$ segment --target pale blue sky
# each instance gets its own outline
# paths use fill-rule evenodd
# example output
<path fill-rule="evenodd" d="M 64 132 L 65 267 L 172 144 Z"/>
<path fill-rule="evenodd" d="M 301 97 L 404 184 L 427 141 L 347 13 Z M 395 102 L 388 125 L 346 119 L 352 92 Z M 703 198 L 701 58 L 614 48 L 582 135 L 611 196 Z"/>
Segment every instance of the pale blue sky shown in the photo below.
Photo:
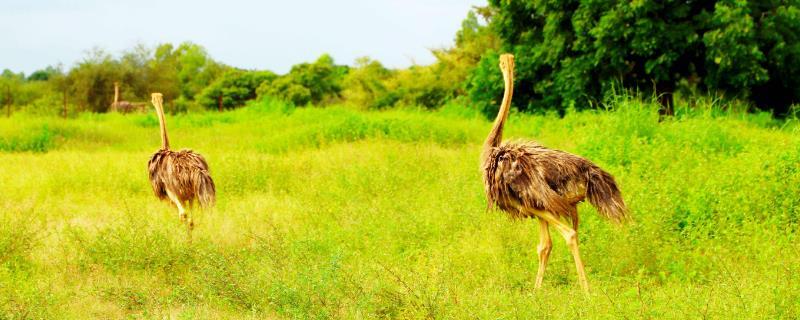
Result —
<path fill-rule="evenodd" d="M 295 63 L 313 60 L 324 52 L 330 53 L 339 64 L 352 64 L 356 57 L 368 56 L 379 60 L 389 67 L 405 67 L 413 63 L 428 64 L 434 60 L 428 49 L 451 45 L 461 21 L 473 5 L 484 5 L 486 0 L 373 0 L 312 1 L 176 0 L 171 1 L 145 0 L 0 0 L 0 70 L 6 68 L 27 73 L 60 62 L 68 67 L 82 58 L 88 49 L 99 47 L 115 54 L 140 42 L 151 47 L 157 43 L 190 41 L 203 45 L 214 59 L 233 66 L 248 69 L 269 69 L 283 74 Z"/>

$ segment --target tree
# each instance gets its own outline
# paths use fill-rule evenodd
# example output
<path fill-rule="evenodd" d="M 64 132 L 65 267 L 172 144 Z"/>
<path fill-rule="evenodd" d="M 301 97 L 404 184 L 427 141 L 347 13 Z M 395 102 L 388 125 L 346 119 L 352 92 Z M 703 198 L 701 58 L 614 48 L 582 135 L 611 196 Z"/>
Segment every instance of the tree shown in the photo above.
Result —
<path fill-rule="evenodd" d="M 258 96 L 270 96 L 292 102 L 296 105 L 302 106 L 311 103 L 317 104 L 324 103 L 330 103 L 339 99 L 342 89 L 342 82 L 349 69 L 347 66 L 337 65 L 329 54 L 324 54 L 312 63 L 302 63 L 293 66 L 288 74 L 281 76 L 278 80 L 264 84 L 258 90 Z"/>
<path fill-rule="evenodd" d="M 0 106 L 5 107 L 5 112 L 8 117 L 14 109 L 20 109 L 20 107 L 28 106 L 49 92 L 49 87 L 47 81 L 26 81 L 26 76 L 22 73 L 14 73 L 6 69 L 0 76 Z"/>
<path fill-rule="evenodd" d="M 255 71 L 229 70 L 200 93 L 197 100 L 203 106 L 210 109 L 232 109 L 244 105 L 246 101 L 256 98 L 256 89 L 265 82 L 272 82 L 277 76 L 273 73 L 269 71 Z"/>
<path fill-rule="evenodd" d="M 482 15 L 486 20 L 492 12 L 481 7 L 469 12 L 455 38 L 455 44 L 452 48 L 431 50 L 438 60 L 434 64 L 427 66 L 413 66 L 403 70 L 396 71 L 386 82 L 387 93 L 377 100 L 377 104 L 382 106 L 391 105 L 405 105 L 420 106 L 430 109 L 437 108 L 445 104 L 447 100 L 465 94 L 464 85 L 467 79 L 483 56 L 499 48 L 500 42 L 498 37 L 486 26 L 480 23 L 478 14 Z"/>
<path fill-rule="evenodd" d="M 448 90 L 453 96 L 466 94 L 464 87 L 464 82 L 483 56 L 489 51 L 496 50 L 500 47 L 500 39 L 488 27 L 481 23 L 478 17 L 478 12 L 482 12 L 481 7 L 469 12 L 467 17 L 462 21 L 461 28 L 456 34 L 454 47 L 445 49 L 431 50 L 438 60 L 432 67 L 434 73 L 438 74 L 441 82 L 449 86 Z M 482 13 L 484 19 L 488 19 L 491 13 L 487 11 Z"/>
<path fill-rule="evenodd" d="M 295 83 L 292 78 L 284 76 L 270 82 L 264 82 L 257 90 L 257 97 L 274 97 L 293 104 L 297 106 L 304 106 L 312 101 L 311 92 L 308 88 L 302 85 Z"/>
<path fill-rule="evenodd" d="M 6 109 L 6 116 L 11 116 L 11 110 L 12 106 L 14 103 L 14 96 L 17 91 L 20 85 L 20 81 L 18 77 L 7 69 L 0 76 L 0 105 Z"/>
<path fill-rule="evenodd" d="M 227 69 L 210 58 L 203 47 L 189 42 L 185 42 L 176 47 L 169 43 L 161 44 L 154 50 L 152 59 L 148 60 L 148 76 L 153 91 L 164 93 L 165 100 L 170 101 L 180 97 L 186 100 L 191 100 L 224 72 Z"/>
<path fill-rule="evenodd" d="M 385 82 L 392 76 L 392 72 L 384 67 L 379 61 L 372 60 L 367 57 L 357 58 L 354 66 L 345 77 L 342 82 L 343 90 L 342 95 L 344 99 L 353 105 L 364 108 L 371 109 L 386 107 L 387 105 L 380 104 L 386 101 L 385 97 L 389 94 Z"/>
<path fill-rule="evenodd" d="M 32 73 L 27 77 L 27 81 L 48 81 L 53 77 L 59 75 L 63 73 L 60 66 L 49 66 L 44 69 L 37 70 Z"/>
<path fill-rule="evenodd" d="M 177 77 L 180 83 L 181 92 L 181 96 L 187 99 L 191 100 L 225 71 L 226 67 L 213 60 L 202 46 L 189 42 L 184 42 L 175 50 L 177 55 L 178 67 Z"/>
<path fill-rule="evenodd" d="M 771 107 L 780 112 L 800 97 L 797 82 L 800 52 L 796 38 L 800 28 L 800 15 L 796 6 L 779 1 L 659 1 L 651 0 L 629 1 L 512 1 L 490 0 L 490 8 L 494 14 L 490 24 L 492 29 L 503 41 L 502 50 L 515 53 L 517 70 L 516 106 L 525 110 L 554 108 L 562 110 L 570 106 L 585 107 L 611 93 L 618 84 L 659 95 L 665 108 L 671 107 L 671 94 L 681 82 L 706 90 L 752 99 L 761 105 L 765 97 L 783 97 L 783 105 Z M 487 110 L 498 99 L 499 85 L 488 78 L 494 55 L 487 55 L 468 81 L 470 98 Z"/>
<path fill-rule="evenodd" d="M 111 55 L 100 49 L 93 49 L 87 53 L 87 56 L 72 69 L 70 71 L 68 76 L 71 78 L 72 90 L 75 95 L 75 99 L 81 110 L 87 109 L 94 112 L 106 112 L 113 100 L 113 83 L 122 78 L 123 74 L 119 62 L 113 60 Z"/>
<path fill-rule="evenodd" d="M 52 86 L 53 90 L 61 96 L 61 115 L 65 118 L 67 118 L 69 114 L 68 105 L 70 95 L 70 91 L 72 87 L 72 83 L 73 79 L 66 75 L 61 71 L 61 67 L 59 65 L 58 70 L 59 72 L 55 75 L 50 77 L 49 80 Z"/>

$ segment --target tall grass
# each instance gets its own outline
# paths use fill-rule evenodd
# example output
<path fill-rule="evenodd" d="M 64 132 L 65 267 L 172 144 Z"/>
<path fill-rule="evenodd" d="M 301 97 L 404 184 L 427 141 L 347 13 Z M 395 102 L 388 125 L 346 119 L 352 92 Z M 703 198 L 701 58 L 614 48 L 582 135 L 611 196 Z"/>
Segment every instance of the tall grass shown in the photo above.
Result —
<path fill-rule="evenodd" d="M 614 174 L 632 211 L 633 222 L 619 228 L 602 221 L 590 206 L 583 204 L 580 241 L 592 291 L 587 298 L 576 288 L 574 266 L 562 240 L 556 239 L 543 290 L 533 291 L 538 229 L 532 221 L 513 221 L 496 212 L 486 212 L 478 168 L 478 151 L 490 124 L 473 111 L 452 103 L 438 112 L 406 110 L 363 112 L 345 108 L 297 108 L 274 101 L 260 101 L 233 112 L 171 115 L 167 120 L 174 147 L 191 147 L 207 157 L 219 191 L 216 209 L 198 214 L 194 242 L 187 243 L 175 210 L 151 196 L 144 163 L 160 144 L 154 115 L 83 115 L 76 119 L 16 117 L 0 121 L 3 145 L 0 149 L 0 318 L 613 318 L 797 318 L 800 311 L 800 197 L 800 132 L 796 123 L 742 113 L 681 111 L 677 117 L 660 121 L 655 105 L 626 97 L 612 102 L 607 111 L 568 112 L 565 116 L 511 114 L 506 138 L 531 138 L 551 147 L 584 155 Z M 44 129 L 50 132 L 44 147 L 31 147 Z"/>

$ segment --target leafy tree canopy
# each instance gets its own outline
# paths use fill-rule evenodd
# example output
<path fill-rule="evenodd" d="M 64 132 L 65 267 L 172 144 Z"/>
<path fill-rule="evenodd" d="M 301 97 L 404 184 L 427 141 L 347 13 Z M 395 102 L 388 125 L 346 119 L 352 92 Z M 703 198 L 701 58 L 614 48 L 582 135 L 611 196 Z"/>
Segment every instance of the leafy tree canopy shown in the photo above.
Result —
<path fill-rule="evenodd" d="M 515 53 L 517 70 L 516 106 L 525 110 L 556 108 L 562 110 L 570 106 L 585 107 L 600 101 L 618 85 L 661 94 L 665 107 L 671 104 L 670 94 L 680 87 L 750 99 L 760 105 L 784 112 L 789 104 L 800 100 L 800 43 L 797 38 L 800 33 L 800 13 L 796 1 L 757 1 L 735 0 L 709 1 L 658 1 L 652 0 L 618 1 L 577 0 L 559 1 L 534 0 L 530 1 L 490 0 L 487 10 L 492 13 L 491 28 L 502 40 L 502 50 Z M 480 107 L 489 110 L 496 104 L 502 83 L 494 80 L 496 54 L 485 55 L 467 82 L 470 96 Z"/>

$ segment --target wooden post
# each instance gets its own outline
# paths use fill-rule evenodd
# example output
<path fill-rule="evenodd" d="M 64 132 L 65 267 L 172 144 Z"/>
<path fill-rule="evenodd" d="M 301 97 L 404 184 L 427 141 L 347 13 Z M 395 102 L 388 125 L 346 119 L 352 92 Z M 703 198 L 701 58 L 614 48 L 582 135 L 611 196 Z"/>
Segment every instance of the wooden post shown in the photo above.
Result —
<path fill-rule="evenodd" d="M 6 96 L 7 116 L 8 117 L 10 117 L 11 113 L 11 105 L 13 100 L 12 99 L 11 95 L 10 84 L 8 84 L 6 90 L 7 88 Z"/>
<path fill-rule="evenodd" d="M 66 119 L 68 117 L 67 100 L 67 91 L 68 90 L 64 89 L 63 94 L 63 117 Z"/>
<path fill-rule="evenodd" d="M 218 98 L 218 108 L 219 112 L 222 112 L 223 110 L 223 97 L 221 93 Z"/>
<path fill-rule="evenodd" d="M 669 116 L 674 116 L 673 97 L 674 85 L 668 82 L 660 82 L 655 84 L 656 93 L 660 105 L 659 112 L 659 121 L 661 121 L 664 117 Z"/>

